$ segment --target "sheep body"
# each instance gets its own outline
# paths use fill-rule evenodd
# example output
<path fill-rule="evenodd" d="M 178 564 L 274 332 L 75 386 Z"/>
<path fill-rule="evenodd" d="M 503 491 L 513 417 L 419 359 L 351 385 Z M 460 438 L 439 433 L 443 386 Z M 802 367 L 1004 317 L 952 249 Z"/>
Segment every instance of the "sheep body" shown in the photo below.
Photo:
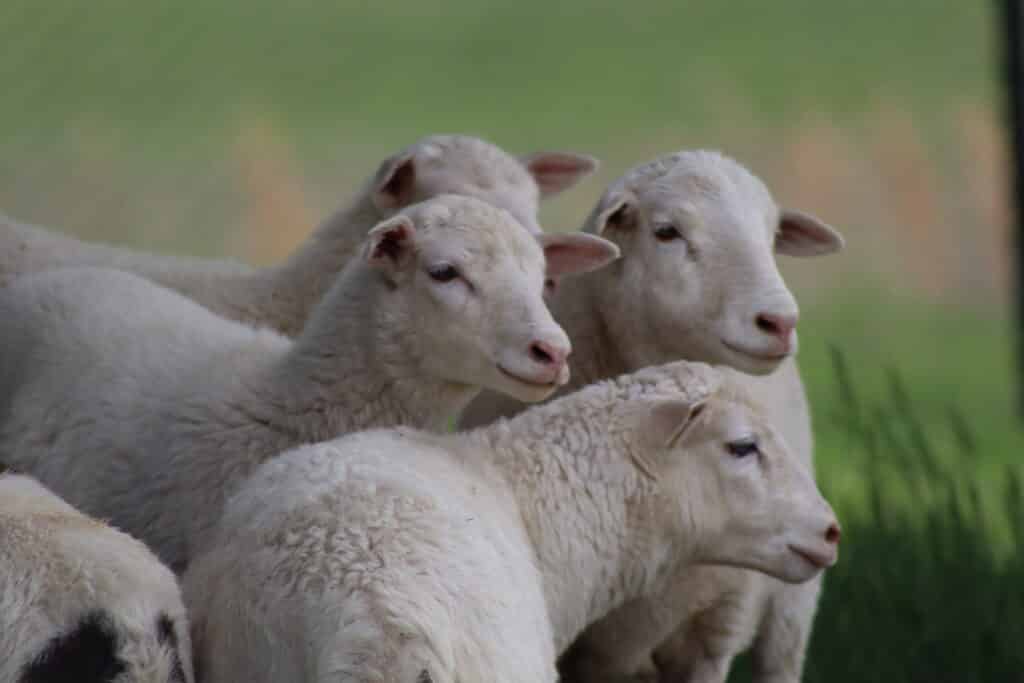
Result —
<path fill-rule="evenodd" d="M 777 270 L 773 252 L 803 257 L 824 254 L 842 248 L 842 238 L 830 228 L 804 213 L 779 208 L 763 183 L 739 163 L 712 151 L 679 152 L 634 168 L 611 184 L 588 218 L 584 229 L 616 241 L 624 256 L 611 267 L 561 282 L 549 303 L 573 341 L 572 380 L 561 392 L 646 366 L 682 359 L 732 366 L 749 374 L 737 378 L 763 407 L 793 449 L 812 472 L 812 438 L 808 406 L 795 359 L 797 305 Z M 699 666 L 727 673 L 729 660 L 759 635 L 754 658 L 765 672 L 784 668 L 790 681 L 798 680 L 821 579 L 795 587 L 735 569 L 699 568 L 678 579 L 671 595 L 625 607 L 588 632 L 565 660 L 564 675 L 581 681 L 616 680 L 651 667 L 650 651 L 679 625 L 680 635 L 658 653 L 666 670 L 680 671 L 697 665 L 685 660 L 695 653 L 717 652 L 716 661 Z M 524 409 L 521 403 L 486 391 L 463 413 L 462 426 L 477 426 Z M 778 328 L 765 327 L 762 318 L 782 323 Z M 724 648 L 719 633 L 733 634 Z M 694 681 L 725 680 L 721 677 L 686 679 Z"/>
<path fill-rule="evenodd" d="M 298 444 L 325 440 L 356 429 L 406 424 L 442 430 L 483 384 L 533 401 L 543 397 L 563 381 L 568 341 L 543 304 L 544 256 L 539 242 L 505 212 L 473 199 L 445 195 L 412 207 L 372 230 L 364 257 L 349 264 L 297 340 L 222 319 L 183 296 L 125 272 L 97 269 L 67 269 L 26 276 L 0 292 L 0 312 L 10 332 L 0 339 L 0 452 L 7 463 L 39 478 L 85 512 L 108 519 L 145 542 L 177 571 L 187 562 L 190 544 L 215 522 L 228 489 L 261 462 Z M 476 284 L 434 281 L 427 271 L 437 262 L 455 265 Z M 534 339 L 563 357 L 541 365 L 532 356 Z M 576 236 L 544 237 L 562 256 Z"/>
<path fill-rule="evenodd" d="M 695 683 L 722 683 L 727 679 L 734 656 L 752 647 L 755 681 L 799 682 L 823 576 L 793 586 L 762 573 L 732 567 L 692 566 L 674 576 L 658 597 L 627 602 L 590 627 L 562 658 L 563 675 L 570 681 L 621 683 L 656 670 L 661 680 Z M 752 376 L 717 367 L 746 390 L 770 423 L 774 424 L 803 466 L 813 473 L 811 441 L 808 409 L 796 365 L 788 360 L 772 375 Z"/>
<path fill-rule="evenodd" d="M 183 294 L 223 317 L 251 324 L 271 327 L 289 336 L 297 335 L 311 312 L 360 245 L 368 229 L 404 207 L 446 193 L 474 197 L 510 212 L 523 226 L 534 232 L 541 232 L 536 219 L 539 198 L 561 192 L 595 170 L 598 163 L 590 157 L 566 152 L 542 152 L 518 159 L 493 144 L 467 135 L 434 135 L 421 140 L 384 160 L 352 203 L 330 215 L 290 257 L 276 266 L 256 269 L 236 262 L 153 255 L 108 245 L 92 244 L 36 226 L 21 223 L 0 215 L 0 288 L 23 274 L 61 267 L 88 266 L 127 270 Z"/>
<path fill-rule="evenodd" d="M 193 683 L 190 639 L 185 613 L 175 578 L 139 541 L 80 513 L 30 477 L 0 473 L 0 623 L 0 680 L 21 683 L 115 683 L 126 679 L 136 683 Z"/>
<path fill-rule="evenodd" d="M 466 434 L 439 435 L 403 428 L 358 433 L 332 442 L 299 448 L 261 467 L 232 498 L 222 519 L 184 578 L 186 600 L 193 614 L 198 669 L 209 683 L 244 679 L 253 683 L 319 681 L 334 676 L 352 681 L 519 682 L 556 681 L 555 656 L 590 622 L 625 600 L 654 592 L 682 564 L 697 560 L 745 564 L 797 581 L 806 580 L 819 569 L 791 561 L 788 545 L 805 533 L 812 544 L 834 517 L 813 483 L 739 391 L 720 385 L 720 376 L 707 366 L 677 363 L 600 383 L 504 422 Z M 732 434 L 758 435 L 766 461 L 729 459 L 724 444 Z"/>

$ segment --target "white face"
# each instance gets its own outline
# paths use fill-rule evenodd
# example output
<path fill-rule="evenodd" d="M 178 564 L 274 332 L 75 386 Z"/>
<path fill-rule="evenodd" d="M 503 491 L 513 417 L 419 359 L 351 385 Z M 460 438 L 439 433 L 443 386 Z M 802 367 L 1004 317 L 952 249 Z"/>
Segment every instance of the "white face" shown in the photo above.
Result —
<path fill-rule="evenodd" d="M 477 235 L 466 233 L 458 236 L 446 235 L 421 242 L 410 295 L 418 320 L 416 328 L 433 351 L 423 359 L 430 370 L 452 381 L 481 385 L 527 401 L 541 400 L 570 378 L 566 359 L 571 349 L 568 337 L 552 318 L 543 300 L 544 262 L 542 249 L 522 229 L 513 227 L 521 231 L 507 248 L 490 255 L 472 243 Z"/>
<path fill-rule="evenodd" d="M 834 513 L 819 491 L 811 473 L 790 451 L 776 431 L 746 404 L 715 395 L 710 399 L 703 411 L 698 413 L 679 441 L 678 468 L 675 473 L 688 495 L 698 496 L 703 530 L 709 535 L 702 551 L 701 561 L 759 570 L 788 582 L 800 582 L 808 580 L 837 561 L 840 531 Z M 700 481 L 699 487 L 687 486 L 686 481 Z"/>
<path fill-rule="evenodd" d="M 791 213 L 781 214 L 761 183 L 748 174 L 744 183 L 727 184 L 721 178 L 682 174 L 632 189 L 613 191 L 604 198 L 593 229 L 619 245 L 623 258 L 603 274 L 609 280 L 602 291 L 602 305 L 613 329 L 628 330 L 630 351 L 641 366 L 683 359 L 728 365 L 751 374 L 768 374 L 797 350 L 796 326 L 799 308 L 778 271 L 774 253 L 827 253 L 839 248 L 842 240 L 828 227 L 800 214 L 808 222 L 797 225 L 788 219 Z M 818 242 L 819 249 L 793 249 L 783 235 L 796 234 L 801 244 Z"/>
<path fill-rule="evenodd" d="M 544 246 L 505 212 L 473 199 L 447 195 L 409 208 L 404 214 L 373 228 L 367 253 L 371 263 L 382 268 L 395 287 L 394 314 L 407 317 L 403 327 L 416 335 L 405 347 L 418 355 L 424 371 L 444 381 L 488 388 L 528 402 L 541 401 L 570 378 L 567 358 L 571 350 L 569 339 L 552 317 L 543 299 L 547 250 L 564 272 L 592 267 L 596 261 L 607 262 L 614 248 L 602 240 L 595 243 L 591 235 L 544 236 Z"/>

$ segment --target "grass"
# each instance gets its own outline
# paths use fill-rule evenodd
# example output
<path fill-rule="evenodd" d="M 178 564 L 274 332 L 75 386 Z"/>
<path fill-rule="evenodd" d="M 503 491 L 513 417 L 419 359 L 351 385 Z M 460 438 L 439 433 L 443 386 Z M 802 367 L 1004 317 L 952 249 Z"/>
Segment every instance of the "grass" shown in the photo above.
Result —
<path fill-rule="evenodd" d="M 1013 401 L 1017 384 L 1009 351 L 1008 326 L 973 313 L 906 305 L 860 292 L 809 318 L 800 362 L 814 407 L 819 482 L 838 512 L 845 531 L 840 563 L 828 573 L 806 668 L 806 681 L 932 681 L 981 682 L 1022 680 L 1024 624 L 1024 530 L 1024 470 L 1019 459 L 1024 445 L 1024 431 Z M 739 661 L 731 681 L 749 680 L 746 660 Z M 895 317 L 903 317 L 900 327 L 890 325 Z"/>
<path fill-rule="evenodd" d="M 844 354 L 833 348 L 839 406 L 844 412 L 832 420 L 825 432 L 845 435 L 849 445 L 845 452 L 861 473 L 864 501 L 839 500 L 847 538 L 841 563 L 828 575 L 807 670 L 807 680 L 992 681 L 1021 680 L 1024 595 L 1020 590 L 1024 577 L 1024 534 L 1019 524 L 1024 514 L 1023 480 L 1020 462 L 981 466 L 992 440 L 974 432 L 952 396 L 947 410 L 937 415 L 920 408 L 897 370 L 888 372 L 889 395 L 874 401 L 859 398 Z M 1018 455 L 1021 433 L 1011 427 L 997 438 Z M 927 418 L 947 422 L 944 429 L 928 429 Z M 836 498 L 828 476 L 821 477 L 828 496 Z"/>
<path fill-rule="evenodd" d="M 427 2 L 396 0 L 381 8 L 358 0 L 344 2 L 200 1 L 134 3 L 127 0 L 57 1 L 41 6 L 31 0 L 7 0 L 0 9 L 0 41 L 7 55 L 0 65 L 0 90 L 6 94 L 0 126 L 9 135 L 49 134 L 66 126 L 69 116 L 147 134 L 148 143 L 221 135 L 239 113 L 264 110 L 291 129 L 307 129 L 316 145 L 326 132 L 415 135 L 439 129 L 481 129 L 518 145 L 556 135 L 572 144 L 585 144 L 609 135 L 608 122 L 627 122 L 637 130 L 677 122 L 698 127 L 717 118 L 715 91 L 739 94 L 756 119 L 781 123 L 794 113 L 818 108 L 850 118 L 878 97 L 911 93 L 919 111 L 932 111 L 952 91 L 979 98 L 989 92 L 989 55 L 983 50 L 990 28 L 986 3 L 939 0 L 880 3 L 873 12 L 854 0 L 719 3 L 714 0 L 544 3 L 540 0 Z"/>
<path fill-rule="evenodd" d="M 844 257 L 785 266 L 803 305 L 801 366 L 814 412 L 819 479 L 845 525 L 842 558 L 829 574 L 807 667 L 807 681 L 1021 681 L 1024 616 L 1021 468 L 1022 436 L 1010 324 L 1003 313 L 1008 277 L 1004 145 L 997 109 L 993 3 L 934 0 L 865 3 L 849 0 L 564 2 L 476 0 L 366 2 L 170 1 L 0 1 L 0 210 L 82 235 L 158 250 L 272 261 L 289 249 L 384 156 L 423 134 L 458 130 L 488 136 L 509 149 L 580 148 L 605 160 L 601 174 L 543 209 L 546 226 L 574 227 L 604 185 L 630 164 L 679 147 L 718 146 L 750 164 L 786 204 L 818 213 L 844 230 L 850 245 Z M 746 679 L 742 661 L 732 680 Z"/>

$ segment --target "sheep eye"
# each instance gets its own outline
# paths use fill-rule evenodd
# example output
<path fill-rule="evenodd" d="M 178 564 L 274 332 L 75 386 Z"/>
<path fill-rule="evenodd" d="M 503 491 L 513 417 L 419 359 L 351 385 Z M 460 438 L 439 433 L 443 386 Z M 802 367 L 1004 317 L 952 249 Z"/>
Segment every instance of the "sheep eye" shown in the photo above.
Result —
<path fill-rule="evenodd" d="M 726 446 L 729 453 L 737 458 L 743 458 L 752 455 L 760 455 L 760 451 L 756 437 L 749 437 L 726 443 Z"/>
<path fill-rule="evenodd" d="M 442 264 L 428 269 L 428 275 L 435 281 L 442 283 L 447 283 L 459 277 L 459 271 L 453 266 L 449 264 Z"/>
<path fill-rule="evenodd" d="M 666 242 L 682 238 L 682 234 L 676 226 L 671 224 L 666 224 L 657 227 L 654 231 L 654 235 L 659 241 Z"/>

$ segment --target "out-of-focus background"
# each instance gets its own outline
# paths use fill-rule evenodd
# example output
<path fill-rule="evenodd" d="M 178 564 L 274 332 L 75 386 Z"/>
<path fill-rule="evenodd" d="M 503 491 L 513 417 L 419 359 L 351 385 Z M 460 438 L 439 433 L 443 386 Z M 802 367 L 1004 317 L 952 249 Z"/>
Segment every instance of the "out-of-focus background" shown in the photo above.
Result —
<path fill-rule="evenodd" d="M 381 159 L 427 133 L 476 133 L 516 153 L 554 147 L 588 152 L 604 160 L 600 174 L 546 205 L 541 219 L 549 230 L 576 228 L 607 182 L 631 165 L 679 148 L 718 147 L 761 174 L 782 204 L 817 214 L 842 230 L 849 246 L 840 256 L 782 263 L 803 307 L 800 360 L 814 410 L 819 478 L 845 524 L 841 562 L 828 576 L 807 669 L 807 681 L 1021 681 L 1024 661 L 1024 502 L 1019 475 L 1023 438 L 1015 410 L 1009 249 L 1012 239 L 999 64 L 999 20 L 992 2 L 953 0 L 866 2 L 669 0 L 365 1 L 180 0 L 176 2 L 3 0 L 0 14 L 0 210 L 22 220 L 63 229 L 79 236 L 160 251 L 269 263 L 284 257 L 330 209 L 347 200 Z M 746 680 L 742 661 L 730 680 Z"/>

